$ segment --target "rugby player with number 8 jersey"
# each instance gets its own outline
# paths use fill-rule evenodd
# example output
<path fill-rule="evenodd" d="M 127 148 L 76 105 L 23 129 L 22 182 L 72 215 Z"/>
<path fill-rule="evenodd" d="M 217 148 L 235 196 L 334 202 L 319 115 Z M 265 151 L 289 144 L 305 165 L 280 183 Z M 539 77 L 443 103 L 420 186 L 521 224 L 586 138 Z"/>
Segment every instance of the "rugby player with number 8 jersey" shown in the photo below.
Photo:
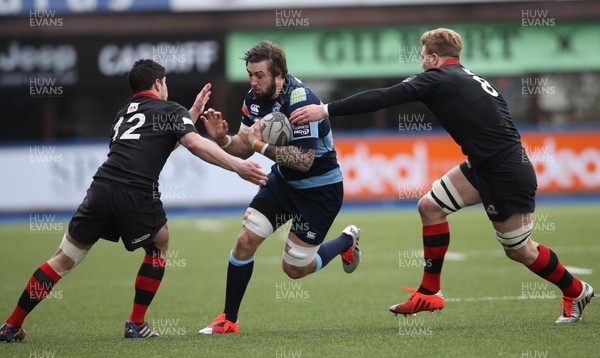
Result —
<path fill-rule="evenodd" d="M 537 184 L 534 168 L 522 146 L 520 136 L 514 124 L 503 96 L 486 80 L 467 69 L 460 62 L 460 55 L 463 45 L 460 35 L 453 30 L 440 28 L 421 34 L 422 51 L 421 55 L 423 72 L 390 87 L 370 90 L 324 105 L 305 106 L 292 113 L 290 120 L 296 124 L 304 124 L 330 117 L 366 113 L 409 102 L 420 101 L 429 108 L 467 157 L 466 161 L 456 166 L 432 184 L 432 189 L 417 202 L 422 225 L 425 267 L 420 285 L 417 289 L 402 287 L 412 295 L 405 302 L 391 306 L 388 310 L 397 314 L 409 315 L 424 311 L 439 311 L 445 306 L 440 284 L 441 271 L 450 238 L 447 216 L 465 207 L 482 203 L 495 231 L 495 236 L 503 248 L 507 257 L 521 263 L 538 276 L 558 286 L 563 293 L 561 313 L 555 323 L 571 323 L 580 321 L 584 309 L 594 295 L 593 288 L 573 275 L 562 265 L 554 251 L 532 239 L 533 217 Z"/>

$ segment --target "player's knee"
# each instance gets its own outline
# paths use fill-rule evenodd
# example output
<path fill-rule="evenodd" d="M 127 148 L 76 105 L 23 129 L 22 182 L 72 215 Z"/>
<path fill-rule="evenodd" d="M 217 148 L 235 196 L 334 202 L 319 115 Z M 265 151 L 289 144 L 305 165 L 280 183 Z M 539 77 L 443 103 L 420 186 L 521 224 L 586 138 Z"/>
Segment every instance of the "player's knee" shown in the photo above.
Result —
<path fill-rule="evenodd" d="M 75 261 L 65 254 L 66 253 L 62 250 L 55 255 L 48 261 L 51 267 L 58 273 L 62 276 L 67 273 L 71 271 L 75 266 Z"/>
<path fill-rule="evenodd" d="M 286 242 L 286 247 L 283 252 L 282 260 L 283 269 L 290 278 L 295 279 L 307 276 L 309 268 L 315 257 L 319 248 L 319 245 L 313 246 L 302 246 L 297 244 L 288 238 Z"/>
<path fill-rule="evenodd" d="M 252 233 L 247 230 L 242 230 L 238 236 L 235 244 L 233 249 L 233 253 L 236 258 L 240 260 L 245 260 L 253 256 L 256 251 L 257 246 L 256 240 L 253 240 Z"/>
<path fill-rule="evenodd" d="M 519 250 L 512 250 L 504 249 L 505 256 L 510 259 L 514 261 L 519 261 L 520 255 L 521 254 L 517 251 Z"/>
<path fill-rule="evenodd" d="M 301 268 L 290 265 L 283 262 L 282 265 L 283 270 L 287 275 L 289 278 L 294 279 L 299 279 L 306 276 L 308 273 L 306 268 Z"/>
<path fill-rule="evenodd" d="M 538 252 L 536 248 L 537 244 L 530 240 L 531 245 L 529 244 L 519 249 L 515 250 L 505 250 L 505 253 L 508 258 L 512 260 L 523 264 L 528 266 L 534 262 L 537 258 Z"/>
<path fill-rule="evenodd" d="M 504 249 L 506 257 L 514 261 L 527 265 L 531 264 L 535 260 L 535 256 L 532 255 L 530 251 L 524 247 L 516 250 L 510 250 Z"/>
<path fill-rule="evenodd" d="M 61 277 L 68 273 L 84 260 L 89 252 L 90 248 L 84 249 L 80 248 L 72 242 L 67 237 L 66 233 L 59 247 L 60 250 L 50 261 L 51 266 L 56 270 Z"/>
<path fill-rule="evenodd" d="M 157 245 L 147 245 L 149 246 L 144 246 L 143 248 L 148 256 L 156 257 L 160 257 L 162 256 L 161 253 L 165 253 L 166 255 L 166 248 L 164 251 Z"/>
<path fill-rule="evenodd" d="M 506 256 L 512 260 L 524 263 L 532 262 L 532 257 L 534 260 L 537 253 L 537 251 L 531 239 L 532 228 L 533 224 L 529 223 L 509 232 L 503 233 L 496 231 L 496 238 L 500 243 L 503 246 Z"/>
<path fill-rule="evenodd" d="M 153 242 L 151 246 L 156 248 L 160 250 L 164 253 L 168 250 L 169 244 L 169 230 L 167 224 L 165 224 L 159 231 L 155 236 Z"/>
<path fill-rule="evenodd" d="M 439 206 L 435 204 L 426 196 L 424 196 L 418 201 L 417 208 L 419 213 L 421 217 L 426 218 L 438 218 L 447 216 L 448 214 L 442 210 Z"/>
<path fill-rule="evenodd" d="M 419 211 L 422 217 L 438 218 L 447 216 L 447 215 L 457 211 L 466 206 L 460 194 L 453 184 L 448 175 L 446 174 L 440 179 L 433 182 L 431 190 L 419 201 Z"/>

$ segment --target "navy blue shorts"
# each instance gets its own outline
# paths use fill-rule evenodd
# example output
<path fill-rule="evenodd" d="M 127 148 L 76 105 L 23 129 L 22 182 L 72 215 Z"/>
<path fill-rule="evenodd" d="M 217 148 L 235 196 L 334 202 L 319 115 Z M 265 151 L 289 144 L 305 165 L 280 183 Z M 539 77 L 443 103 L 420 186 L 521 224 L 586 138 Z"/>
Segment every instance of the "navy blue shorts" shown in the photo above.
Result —
<path fill-rule="evenodd" d="M 516 151 L 502 162 L 490 169 L 472 168 L 468 162 L 461 163 L 460 167 L 461 171 L 469 181 L 478 191 L 489 220 L 496 222 L 504 221 L 514 214 L 521 213 L 533 213 L 535 209 L 535 195 L 537 187 L 537 182 L 535 170 L 524 149 Z"/>
<path fill-rule="evenodd" d="M 320 245 L 324 240 L 341 207 L 343 200 L 343 182 L 336 183 L 308 189 L 296 189 L 292 187 L 277 173 L 273 171 L 269 174 L 267 184 L 261 187 L 249 206 L 261 212 L 271 223 L 274 231 L 292 219 L 290 231 L 294 233 L 303 241 L 312 245 Z"/>

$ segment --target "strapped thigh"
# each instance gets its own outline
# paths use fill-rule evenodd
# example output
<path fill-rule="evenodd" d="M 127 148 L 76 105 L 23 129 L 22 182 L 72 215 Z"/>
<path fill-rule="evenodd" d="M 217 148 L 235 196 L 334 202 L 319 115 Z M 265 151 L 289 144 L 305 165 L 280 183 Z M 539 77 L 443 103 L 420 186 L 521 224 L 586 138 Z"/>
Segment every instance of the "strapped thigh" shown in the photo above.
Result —
<path fill-rule="evenodd" d="M 432 188 L 425 196 L 432 202 L 440 207 L 445 212 L 449 214 L 457 211 L 466 206 L 463 200 L 446 173 L 441 179 L 434 181 Z"/>

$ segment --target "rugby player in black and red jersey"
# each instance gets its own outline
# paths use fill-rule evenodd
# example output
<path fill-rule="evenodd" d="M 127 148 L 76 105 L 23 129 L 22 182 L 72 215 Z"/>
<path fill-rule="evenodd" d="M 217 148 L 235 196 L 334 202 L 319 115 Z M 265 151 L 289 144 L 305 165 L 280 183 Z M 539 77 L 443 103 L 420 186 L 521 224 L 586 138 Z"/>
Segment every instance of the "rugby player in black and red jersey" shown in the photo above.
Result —
<path fill-rule="evenodd" d="M 27 284 L 14 310 L 0 329 L 0 341 L 9 342 L 24 340 L 26 334 L 22 327 L 24 320 L 37 304 L 46 297 L 58 281 L 77 266 L 87 255 L 92 246 L 101 238 L 116 242 L 121 238 L 126 249 L 130 252 L 142 247 L 146 252 L 135 282 L 135 295 L 133 307 L 129 320 L 125 325 L 125 338 L 138 338 L 155 337 L 159 334 L 147 325 L 145 314 L 160 284 L 165 271 L 169 234 L 166 217 L 158 190 L 159 175 L 169 156 L 179 143 L 202 160 L 234 172 L 244 179 L 255 184 L 265 184 L 267 177 L 256 163 L 238 159 L 227 154 L 211 141 L 200 136 L 195 127 L 195 121 L 202 112 L 210 96 L 210 83 L 203 87 L 189 111 L 175 102 L 167 101 L 168 93 L 164 67 L 151 60 L 138 60 L 128 74 L 129 85 L 134 95 L 117 114 L 113 124 L 107 160 L 99 167 L 83 201 L 70 221 L 68 228 L 56 253 L 36 270 Z M 159 127 L 154 125 L 158 120 L 163 125 Z"/>
<path fill-rule="evenodd" d="M 391 312 L 407 315 L 423 311 L 441 310 L 445 305 L 440 285 L 441 268 L 449 243 L 448 215 L 464 207 L 482 203 L 496 233 L 496 237 L 510 259 L 517 261 L 542 278 L 558 286 L 563 293 L 563 310 L 556 323 L 579 322 L 584 308 L 594 296 L 594 288 L 570 274 L 560 262 L 554 252 L 547 247 L 531 239 L 537 184 L 535 171 L 522 146 L 520 136 L 514 124 L 503 96 L 486 80 L 467 69 L 460 62 L 462 40 L 459 34 L 449 29 L 440 28 L 423 33 L 421 38 L 422 48 L 421 52 L 423 73 L 408 78 L 396 85 L 386 88 L 369 90 L 329 104 L 305 106 L 295 111 L 290 118 L 293 123 L 302 124 L 328 117 L 366 113 L 407 102 L 420 101 L 428 107 L 459 146 L 468 159 L 432 183 L 432 190 L 419 200 L 418 209 L 422 220 L 425 267 L 421 284 L 417 289 L 403 288 L 413 294 L 408 301 L 390 307 Z"/>

